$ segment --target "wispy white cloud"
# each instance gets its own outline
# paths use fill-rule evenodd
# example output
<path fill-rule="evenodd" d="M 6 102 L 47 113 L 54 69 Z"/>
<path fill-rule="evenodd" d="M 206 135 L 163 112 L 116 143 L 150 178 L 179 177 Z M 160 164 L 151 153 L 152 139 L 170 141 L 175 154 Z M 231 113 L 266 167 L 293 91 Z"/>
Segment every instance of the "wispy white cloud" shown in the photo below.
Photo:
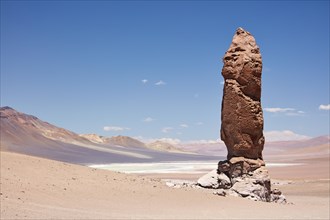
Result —
<path fill-rule="evenodd" d="M 168 133 L 172 130 L 174 129 L 171 127 L 164 127 L 164 129 L 163 127 L 161 131 L 164 133 Z"/>
<path fill-rule="evenodd" d="M 319 110 L 330 110 L 330 104 L 326 105 L 321 104 L 319 107 Z"/>
<path fill-rule="evenodd" d="M 298 140 L 302 140 L 309 139 L 310 137 L 305 135 L 294 133 L 293 131 L 289 130 L 285 130 L 281 131 L 268 131 L 264 132 L 264 134 L 266 141 L 283 141 Z"/>
<path fill-rule="evenodd" d="M 226 83 L 223 81 L 221 81 L 220 84 L 223 85 Z"/>
<path fill-rule="evenodd" d="M 115 126 L 104 126 L 103 129 L 105 131 L 119 131 L 130 130 L 130 128 Z"/>
<path fill-rule="evenodd" d="M 144 84 L 145 84 L 149 81 L 146 79 L 144 79 L 140 81 Z"/>
<path fill-rule="evenodd" d="M 276 113 L 282 113 L 286 115 L 287 116 L 302 116 L 306 113 L 304 111 L 293 109 L 295 108 L 282 108 L 277 107 L 273 108 L 264 108 L 265 113 L 266 112 L 274 113 L 278 114 Z"/>
<path fill-rule="evenodd" d="M 163 81 L 161 80 L 157 82 L 154 84 L 157 86 L 163 85 L 165 85 L 167 84 Z"/>
<path fill-rule="evenodd" d="M 156 119 L 150 118 L 152 117 L 148 117 L 142 120 L 145 122 L 151 122 L 155 120 Z"/>
<path fill-rule="evenodd" d="M 196 125 L 200 126 L 204 124 L 203 122 L 197 122 Z"/>
<path fill-rule="evenodd" d="M 180 127 L 183 128 L 187 128 L 190 127 L 186 124 L 180 124 Z"/>
<path fill-rule="evenodd" d="M 295 111 L 295 109 L 293 108 L 264 108 L 264 111 L 274 113 L 282 113 L 286 112 Z"/>
<path fill-rule="evenodd" d="M 305 114 L 306 113 L 302 111 L 299 111 L 295 112 L 289 112 L 284 115 L 291 116 L 304 116 Z"/>

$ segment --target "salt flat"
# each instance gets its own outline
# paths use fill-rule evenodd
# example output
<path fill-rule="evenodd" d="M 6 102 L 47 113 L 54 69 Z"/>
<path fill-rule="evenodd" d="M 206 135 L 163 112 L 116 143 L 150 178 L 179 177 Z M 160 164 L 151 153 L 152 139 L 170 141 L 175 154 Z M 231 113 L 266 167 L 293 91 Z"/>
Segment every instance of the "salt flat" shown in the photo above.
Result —
<path fill-rule="evenodd" d="M 100 164 L 90 165 L 89 167 L 108 170 L 116 171 L 126 173 L 133 173 L 148 174 L 153 173 L 157 174 L 162 173 L 178 173 L 189 174 L 197 173 L 201 174 L 214 169 L 217 169 L 217 165 L 218 161 L 183 161 L 179 162 L 173 161 L 172 162 L 154 163 L 120 163 L 104 164 Z M 301 163 L 267 163 L 267 167 L 277 167 L 298 166 L 303 164 Z"/>
<path fill-rule="evenodd" d="M 98 169 L 14 153 L 1 151 L 1 219 L 329 219 L 329 180 L 320 180 L 328 170 L 320 166 L 319 176 L 311 180 L 295 180 L 290 184 L 279 186 L 293 205 L 283 205 L 271 203 L 256 202 L 240 198 L 213 196 L 212 191 L 186 188 L 176 189 L 167 187 L 160 179 L 166 176 L 172 178 L 185 177 L 195 178 L 201 174 L 166 174 L 148 175 L 126 174 L 105 170 Z M 288 169 L 283 178 L 288 179 Z M 281 177 L 279 172 L 276 177 Z M 270 170 L 271 176 L 274 171 Z M 274 167 L 273 170 L 281 168 Z M 294 171 L 291 176 L 295 175 Z"/>

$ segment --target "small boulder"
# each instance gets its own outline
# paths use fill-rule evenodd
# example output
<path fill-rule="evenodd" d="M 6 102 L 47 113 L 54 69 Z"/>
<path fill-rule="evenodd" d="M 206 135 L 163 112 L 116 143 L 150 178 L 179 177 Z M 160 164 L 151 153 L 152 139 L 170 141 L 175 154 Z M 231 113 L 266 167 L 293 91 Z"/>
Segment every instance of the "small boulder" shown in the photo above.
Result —
<path fill-rule="evenodd" d="M 231 182 L 228 176 L 227 176 L 223 173 L 218 173 L 218 170 L 215 169 L 210 172 L 199 178 L 197 182 L 198 184 L 199 185 L 205 188 L 210 188 L 217 189 L 221 188 L 223 189 L 227 189 L 231 187 Z"/>
<path fill-rule="evenodd" d="M 215 195 L 223 196 L 226 196 L 227 193 L 226 192 L 224 189 L 219 189 L 215 191 L 212 193 Z"/>
<path fill-rule="evenodd" d="M 230 188 L 241 196 L 256 201 L 262 201 L 269 202 L 272 200 L 271 196 L 270 183 L 270 179 L 267 170 L 263 167 L 262 167 L 252 172 L 251 171 L 251 175 L 244 175 L 238 178 L 237 179 L 234 183 L 232 188 Z"/>
<path fill-rule="evenodd" d="M 199 178 L 197 182 L 200 186 L 207 188 L 213 188 L 215 189 L 219 187 L 218 179 L 218 175 L 217 170 L 212 170 L 212 171 Z"/>

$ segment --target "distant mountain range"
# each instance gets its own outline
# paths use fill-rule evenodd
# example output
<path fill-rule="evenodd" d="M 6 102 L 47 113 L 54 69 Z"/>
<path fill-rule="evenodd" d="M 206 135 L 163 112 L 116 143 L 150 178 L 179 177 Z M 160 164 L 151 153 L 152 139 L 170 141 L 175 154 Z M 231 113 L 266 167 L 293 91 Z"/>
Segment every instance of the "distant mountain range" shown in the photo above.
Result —
<path fill-rule="evenodd" d="M 1 151 L 9 151 L 48 158 L 67 162 L 88 164 L 95 163 L 132 162 L 143 162 L 181 160 L 214 160 L 220 158 L 207 155 L 198 155 L 187 152 L 180 148 L 164 142 L 158 141 L 146 144 L 133 138 L 125 136 L 107 137 L 101 136 L 94 134 L 77 134 L 71 131 L 56 126 L 41 120 L 34 116 L 25 114 L 17 111 L 9 107 L 0 107 L 1 143 Z"/>
<path fill-rule="evenodd" d="M 100 136 L 96 134 L 81 134 L 80 136 L 85 138 L 94 143 L 103 144 L 110 144 L 125 147 L 129 147 L 146 148 L 159 151 L 171 152 L 182 153 L 191 153 L 190 151 L 186 151 L 182 148 L 163 141 L 158 140 L 150 143 L 144 143 L 136 139 L 127 136 L 123 136 L 119 135 L 119 136 L 108 137 Z"/>
<path fill-rule="evenodd" d="M 308 159 L 317 158 L 325 158 L 330 159 L 330 139 L 329 135 L 324 135 L 326 136 L 321 136 L 313 138 L 307 140 L 285 141 L 270 142 L 266 143 L 263 154 L 268 160 L 285 161 L 289 158 L 293 161 L 294 160 Z"/>
<path fill-rule="evenodd" d="M 206 160 L 219 160 L 224 158 L 227 152 L 224 144 L 220 142 L 214 143 L 171 144 L 163 141 L 157 141 L 150 143 L 144 143 L 131 137 L 123 136 L 106 137 L 95 134 L 77 134 L 71 131 L 56 126 L 41 120 L 34 116 L 25 114 L 17 111 L 9 107 L 1 107 L 0 110 L 1 151 L 9 151 L 48 158 L 67 162 L 88 164 L 101 163 L 141 162 L 164 161 Z M 306 156 L 315 157 L 320 157 L 329 156 L 329 136 L 321 136 L 312 139 L 300 141 L 288 141 L 266 142 L 263 154 L 267 158 L 279 160 L 280 158 L 289 156 L 293 159 Z"/>
<path fill-rule="evenodd" d="M 146 145 L 142 142 L 140 141 L 127 136 L 120 136 L 108 137 L 100 136 L 96 134 L 80 134 L 80 136 L 85 138 L 94 143 L 103 144 L 110 144 L 122 146 L 127 147 L 146 147 Z"/>
<path fill-rule="evenodd" d="M 276 160 L 281 157 L 285 155 L 291 156 L 291 158 L 295 158 L 301 155 L 313 157 L 320 156 L 329 156 L 330 150 L 330 137 L 327 135 L 304 140 L 279 141 L 271 142 L 266 141 L 263 152 L 264 158 L 276 158 Z M 205 155 L 209 155 L 226 156 L 227 152 L 226 145 L 222 142 L 218 142 L 216 143 L 198 143 L 180 144 L 176 147 L 199 154 Z"/>

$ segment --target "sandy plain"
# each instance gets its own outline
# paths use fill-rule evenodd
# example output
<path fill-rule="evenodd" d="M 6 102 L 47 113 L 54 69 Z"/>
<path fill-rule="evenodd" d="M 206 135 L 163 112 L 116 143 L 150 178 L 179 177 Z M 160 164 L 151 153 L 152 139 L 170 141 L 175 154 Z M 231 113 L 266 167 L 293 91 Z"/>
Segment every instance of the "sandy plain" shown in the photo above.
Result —
<path fill-rule="evenodd" d="M 201 174 L 150 174 L 146 175 L 126 174 L 110 171 L 102 170 L 14 153 L 1 151 L 1 219 L 329 219 L 329 161 L 328 156 L 322 159 L 308 160 L 304 167 L 274 167 L 269 169 L 274 182 L 280 183 L 277 187 L 281 189 L 291 204 L 285 205 L 252 201 L 240 198 L 230 197 L 224 197 L 213 195 L 212 190 L 206 190 L 187 188 L 176 189 L 167 187 L 161 179 L 197 179 Z"/>

